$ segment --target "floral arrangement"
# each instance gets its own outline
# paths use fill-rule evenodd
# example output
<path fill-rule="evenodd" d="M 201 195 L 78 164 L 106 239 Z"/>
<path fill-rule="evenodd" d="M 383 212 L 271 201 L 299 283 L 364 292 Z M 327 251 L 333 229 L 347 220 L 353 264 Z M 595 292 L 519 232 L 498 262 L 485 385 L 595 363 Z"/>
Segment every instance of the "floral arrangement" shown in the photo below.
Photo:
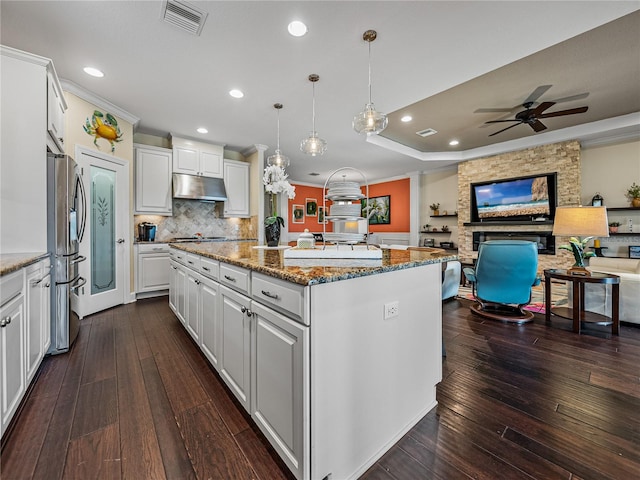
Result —
<path fill-rule="evenodd" d="M 595 253 L 590 251 L 585 251 L 586 245 L 593 237 L 589 236 L 582 239 L 575 237 L 570 237 L 569 244 L 561 245 L 560 244 L 559 248 L 573 252 L 575 262 L 574 267 L 584 267 L 584 259 L 595 256 Z"/>
<path fill-rule="evenodd" d="M 287 179 L 288 177 L 283 167 L 276 165 L 270 165 L 265 168 L 263 178 L 263 183 L 265 187 L 265 191 L 270 194 L 270 207 L 271 215 L 264 220 L 265 225 L 270 225 L 276 222 L 279 222 L 281 226 L 284 226 L 284 219 L 277 214 L 277 195 L 281 193 L 285 193 L 289 199 L 295 198 L 295 187 L 291 185 Z"/>
<path fill-rule="evenodd" d="M 634 181 L 631 186 L 627 189 L 626 196 L 631 200 L 634 198 L 640 198 L 640 185 L 637 185 Z"/>

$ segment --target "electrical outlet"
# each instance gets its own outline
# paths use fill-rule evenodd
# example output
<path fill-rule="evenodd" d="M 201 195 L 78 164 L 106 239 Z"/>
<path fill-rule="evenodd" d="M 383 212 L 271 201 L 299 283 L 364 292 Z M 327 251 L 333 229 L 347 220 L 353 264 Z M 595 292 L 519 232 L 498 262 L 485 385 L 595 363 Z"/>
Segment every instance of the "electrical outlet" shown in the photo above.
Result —
<path fill-rule="evenodd" d="M 384 320 L 396 317 L 399 315 L 399 304 L 398 300 L 393 302 L 387 303 L 384 306 Z"/>

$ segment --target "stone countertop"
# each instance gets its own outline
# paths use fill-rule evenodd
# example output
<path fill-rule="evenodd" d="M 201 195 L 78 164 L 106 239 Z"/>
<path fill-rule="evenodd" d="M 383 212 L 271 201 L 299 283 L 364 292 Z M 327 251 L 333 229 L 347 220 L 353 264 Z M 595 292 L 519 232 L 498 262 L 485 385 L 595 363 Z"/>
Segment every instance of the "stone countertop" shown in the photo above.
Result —
<path fill-rule="evenodd" d="M 0 254 L 0 277 L 16 271 L 22 268 L 37 262 L 49 256 L 49 253 L 45 252 L 36 252 L 32 253 L 22 253 Z"/>
<path fill-rule="evenodd" d="M 278 248 L 272 249 L 259 246 L 256 241 L 227 241 L 229 242 L 175 243 L 170 246 L 183 251 L 199 255 L 245 268 L 287 281 L 302 285 L 311 285 L 331 282 L 415 267 L 428 264 L 457 260 L 457 256 L 448 253 L 407 250 L 390 250 L 384 249 L 382 259 L 375 262 L 346 259 L 342 262 L 333 262 L 331 266 L 311 265 L 307 262 L 301 262 L 306 266 L 292 266 L 290 261 L 298 259 L 284 259 L 284 249 Z M 322 259 L 316 263 L 323 264 Z M 343 262 L 346 266 L 338 265 Z"/>

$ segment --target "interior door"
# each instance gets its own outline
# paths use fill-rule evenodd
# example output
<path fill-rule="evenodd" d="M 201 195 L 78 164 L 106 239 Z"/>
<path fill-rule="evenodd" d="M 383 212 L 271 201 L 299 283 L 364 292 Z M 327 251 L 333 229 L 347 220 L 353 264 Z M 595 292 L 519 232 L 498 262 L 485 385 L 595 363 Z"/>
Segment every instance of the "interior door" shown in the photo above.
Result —
<path fill-rule="evenodd" d="M 77 302 L 77 311 L 80 318 L 105 309 L 125 303 L 128 294 L 130 282 L 129 268 L 130 260 L 130 240 L 128 231 L 129 207 L 129 169 L 125 160 L 77 146 L 76 155 L 86 190 L 86 224 L 84 234 L 80 242 L 80 254 L 88 259 L 79 264 L 80 275 L 87 280 L 87 284 L 76 290 L 71 300 Z"/>

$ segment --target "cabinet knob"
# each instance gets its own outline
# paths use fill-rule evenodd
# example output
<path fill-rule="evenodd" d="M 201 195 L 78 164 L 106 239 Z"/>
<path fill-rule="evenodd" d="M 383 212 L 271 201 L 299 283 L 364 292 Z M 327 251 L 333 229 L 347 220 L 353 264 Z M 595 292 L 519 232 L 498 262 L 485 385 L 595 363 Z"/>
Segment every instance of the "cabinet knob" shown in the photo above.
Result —
<path fill-rule="evenodd" d="M 253 313 L 251 310 L 247 309 L 246 313 L 248 317 L 250 317 L 254 314 Z"/>
<path fill-rule="evenodd" d="M 0 328 L 3 328 L 11 323 L 11 317 L 9 316 L 6 317 L 0 320 Z"/>
<path fill-rule="evenodd" d="M 248 310 L 245 306 L 241 306 L 241 312 L 244 313 Z"/>
<path fill-rule="evenodd" d="M 118 242 L 116 243 L 121 244 L 125 242 L 125 240 L 121 238 L 116 241 Z"/>

